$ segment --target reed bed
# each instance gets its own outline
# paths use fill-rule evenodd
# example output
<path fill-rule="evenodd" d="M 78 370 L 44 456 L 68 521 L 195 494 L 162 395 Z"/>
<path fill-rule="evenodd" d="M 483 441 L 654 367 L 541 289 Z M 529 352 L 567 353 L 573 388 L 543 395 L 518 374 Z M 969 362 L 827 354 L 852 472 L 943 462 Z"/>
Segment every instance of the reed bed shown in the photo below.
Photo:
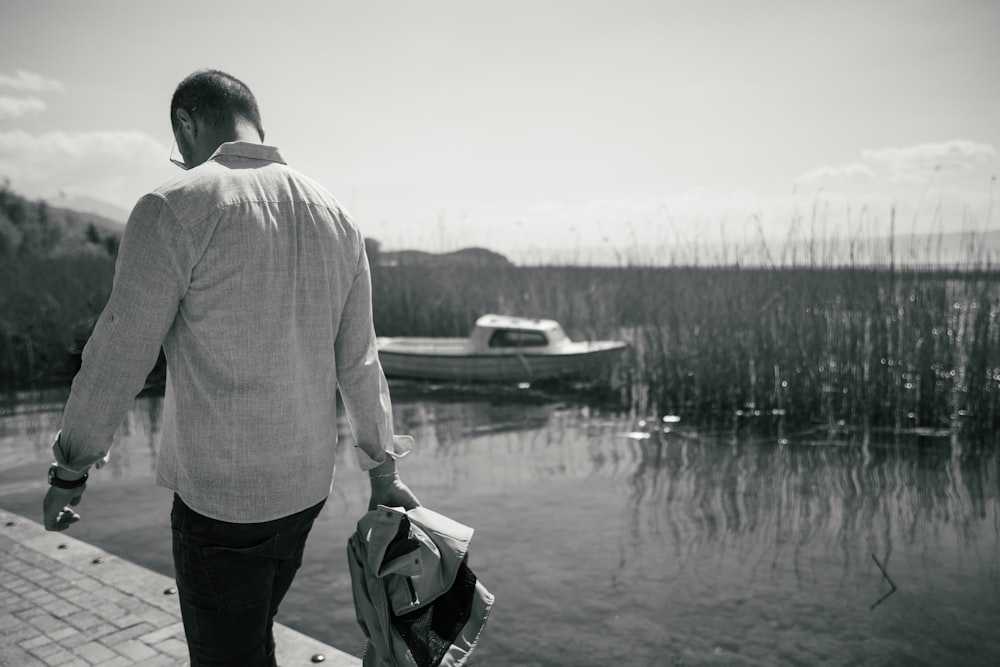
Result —
<path fill-rule="evenodd" d="M 476 317 L 486 312 L 558 319 L 572 338 L 624 338 L 631 346 L 618 368 L 596 388 L 638 414 L 677 415 L 697 423 L 727 423 L 742 420 L 779 421 L 786 426 L 826 423 L 864 431 L 961 430 L 971 436 L 991 436 L 1000 424 L 1000 273 L 987 268 L 940 270 L 894 267 L 786 268 L 490 266 L 481 267 L 376 266 L 373 271 L 375 322 L 378 335 L 466 336 Z"/>

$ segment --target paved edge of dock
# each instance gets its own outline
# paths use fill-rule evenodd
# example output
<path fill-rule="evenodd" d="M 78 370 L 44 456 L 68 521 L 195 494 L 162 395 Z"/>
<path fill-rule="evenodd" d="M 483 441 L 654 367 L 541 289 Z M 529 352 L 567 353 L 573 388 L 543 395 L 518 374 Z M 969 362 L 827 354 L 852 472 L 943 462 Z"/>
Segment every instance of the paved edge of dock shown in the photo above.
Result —
<path fill-rule="evenodd" d="M 23 667 L 116 667 L 139 664 L 149 667 L 187 665 L 188 657 L 174 580 L 63 533 L 48 532 L 36 521 L 0 508 L 0 665 Z M 279 623 L 274 628 L 279 665 L 286 667 L 320 664 L 332 667 L 359 667 L 362 660 Z"/>

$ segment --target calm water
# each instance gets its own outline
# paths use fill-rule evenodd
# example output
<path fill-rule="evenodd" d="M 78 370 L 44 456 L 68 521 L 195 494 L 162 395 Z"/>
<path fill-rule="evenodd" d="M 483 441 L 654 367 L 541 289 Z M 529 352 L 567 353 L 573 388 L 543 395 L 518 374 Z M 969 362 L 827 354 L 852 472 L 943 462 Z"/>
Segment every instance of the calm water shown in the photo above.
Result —
<path fill-rule="evenodd" d="M 474 663 L 481 665 L 568 666 L 645 665 L 1000 665 L 1000 470 L 997 451 L 972 450 L 945 434 L 864 440 L 818 431 L 769 438 L 702 432 L 675 424 L 618 417 L 550 397 L 419 390 L 394 385 L 397 431 L 413 433 L 418 447 L 402 467 L 405 478 L 426 505 L 476 528 L 469 564 L 498 600 Z M 152 485 L 161 398 L 140 398 L 122 428 L 111 466 L 94 474 L 72 534 L 170 576 L 169 492 Z M 282 609 L 281 621 L 360 656 L 364 641 L 355 620 L 345 553 L 347 539 L 367 504 L 367 481 L 357 470 L 345 437 L 335 489 L 311 536 L 305 563 Z M 0 506 L 39 520 L 45 470 L 64 395 L 22 395 L 0 409 Z M 882 563 L 898 588 L 894 593 L 872 556 Z"/>

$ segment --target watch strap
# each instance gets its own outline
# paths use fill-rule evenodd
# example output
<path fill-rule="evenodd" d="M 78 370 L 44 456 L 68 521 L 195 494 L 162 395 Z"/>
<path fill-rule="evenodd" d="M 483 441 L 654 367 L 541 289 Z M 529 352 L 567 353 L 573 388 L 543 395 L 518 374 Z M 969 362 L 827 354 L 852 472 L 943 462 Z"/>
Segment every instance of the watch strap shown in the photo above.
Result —
<path fill-rule="evenodd" d="M 81 488 L 85 485 L 89 476 L 86 472 L 78 480 L 65 480 L 58 477 L 56 473 L 58 469 L 58 464 L 54 464 L 49 468 L 48 481 L 50 485 L 59 488 L 68 490 Z"/>

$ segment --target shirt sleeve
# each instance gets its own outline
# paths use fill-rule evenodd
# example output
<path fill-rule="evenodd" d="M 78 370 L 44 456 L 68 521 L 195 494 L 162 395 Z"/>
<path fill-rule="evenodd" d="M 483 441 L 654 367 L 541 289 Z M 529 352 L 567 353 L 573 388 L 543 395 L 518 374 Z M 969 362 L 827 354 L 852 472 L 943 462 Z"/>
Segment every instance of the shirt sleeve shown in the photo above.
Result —
<path fill-rule="evenodd" d="M 156 362 L 162 342 L 174 319 L 180 302 L 187 290 L 190 277 L 191 242 L 187 231 L 180 226 L 164 199 L 155 193 L 140 199 L 132 210 L 120 245 L 111 295 L 83 351 L 81 368 L 75 377 L 63 415 L 61 432 L 53 448 L 56 461 L 67 469 L 80 472 L 107 456 L 115 433 Z"/>
<path fill-rule="evenodd" d="M 391 401 L 387 382 L 379 361 L 373 321 L 371 275 L 366 252 L 362 241 L 357 269 L 342 312 L 335 347 L 338 385 L 356 441 L 356 454 L 361 470 L 369 470 L 385 461 L 386 455 L 397 459 L 409 452 L 412 445 L 412 437 L 394 435 Z"/>

